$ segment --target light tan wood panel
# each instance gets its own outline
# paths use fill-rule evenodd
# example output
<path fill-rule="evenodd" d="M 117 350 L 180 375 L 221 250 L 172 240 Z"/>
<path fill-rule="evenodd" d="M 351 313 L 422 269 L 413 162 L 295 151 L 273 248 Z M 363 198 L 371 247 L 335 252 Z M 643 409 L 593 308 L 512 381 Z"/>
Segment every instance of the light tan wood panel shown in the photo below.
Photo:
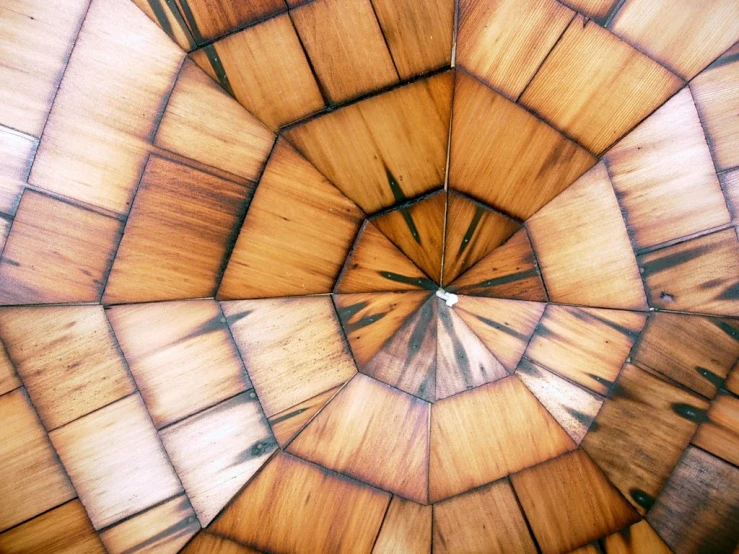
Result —
<path fill-rule="evenodd" d="M 18 377 L 13 364 L 8 356 L 1 335 L 0 337 L 0 395 L 2 395 L 13 390 L 23 385 L 22 384 Z"/>
<path fill-rule="evenodd" d="M 420 554 L 431 554 L 432 516 L 432 507 L 420 505 L 396 496 L 393 496 L 372 552 L 376 554 L 396 554 L 402 552 L 412 552 Z"/>
<path fill-rule="evenodd" d="M 702 3 L 689 3 L 684 6 L 665 0 L 627 0 L 609 24 L 611 31 L 688 81 L 739 39 L 739 5 L 732 0 L 712 0 Z"/>
<path fill-rule="evenodd" d="M 440 502 L 434 506 L 434 554 L 450 554 L 462 552 L 480 552 L 504 554 L 510 552 L 533 554 L 537 551 L 512 488 L 508 480 L 502 480 L 477 490 Z"/>
<path fill-rule="evenodd" d="M 283 449 L 297 434 L 331 399 L 342 387 L 339 386 L 328 390 L 274 415 L 269 418 L 269 422 L 276 441 Z"/>
<path fill-rule="evenodd" d="M 718 232 L 639 256 L 638 260 L 640 268 L 648 293 L 650 305 L 655 308 L 722 315 L 739 315 L 739 240 L 735 229 L 731 228 Z"/>
<path fill-rule="evenodd" d="M 722 174 L 720 177 L 721 178 L 729 210 L 732 213 L 734 222 L 739 224 L 739 168 Z"/>
<path fill-rule="evenodd" d="M 219 299 L 257 298 L 331 292 L 360 225 L 363 215 L 357 206 L 332 185 L 306 160 L 284 141 L 279 140 L 271 157 L 253 199 L 225 271 L 218 293 Z"/>
<path fill-rule="evenodd" d="M 370 221 L 365 221 L 353 245 L 334 290 L 337 293 L 352 293 L 428 289 L 434 290 L 438 287 L 382 233 Z"/>
<path fill-rule="evenodd" d="M 444 183 L 453 83 L 453 73 L 446 72 L 342 108 L 287 131 L 285 135 L 325 176 L 369 214 L 440 186 Z"/>
<path fill-rule="evenodd" d="M 27 189 L 22 197 L 0 261 L 0 304 L 22 304 L 68 302 L 96 302 L 100 300 L 113 256 L 120 240 L 123 224 L 116 218 L 103 215 L 88 208 L 71 204 Z"/>
<path fill-rule="evenodd" d="M 51 432 L 49 436 L 82 501 L 95 528 L 104 528 L 182 492 L 182 486 L 169 461 L 139 395 L 134 394 Z"/>
<path fill-rule="evenodd" d="M 565 0 L 563 3 L 574 9 L 578 12 L 593 19 L 600 24 L 603 25 L 611 12 L 618 5 L 618 0 Z"/>
<path fill-rule="evenodd" d="M 370 553 L 391 496 L 364 485 L 283 453 L 279 453 L 211 526 L 210 530 L 261 550 L 276 552 L 290 551 L 299 554 L 312 554 L 316 552 L 356 553 Z M 251 525 L 243 525 L 243 521 L 251 521 Z"/>
<path fill-rule="evenodd" d="M 453 34 L 454 30 L 455 4 L 453 0 L 433 0 L 426 2 L 418 2 L 414 0 L 371 0 L 396 67 L 401 78 L 406 79 L 443 66 L 448 66 L 451 62 Z"/>
<path fill-rule="evenodd" d="M 554 0 L 496 0 L 492 2 L 477 0 L 461 0 L 459 10 L 459 27 L 457 39 L 457 63 L 477 76 L 515 102 L 575 15 L 571 10 Z"/>
<path fill-rule="evenodd" d="M 610 394 L 596 418 L 591 430 L 582 442 L 582 446 L 626 498 L 643 514 L 650 509 L 655 499 L 689 442 L 699 423 L 705 419 L 708 401 L 665 382 L 628 363 L 623 369 Z"/>
<path fill-rule="evenodd" d="M 195 41 L 176 3 L 165 0 L 132 0 L 134 4 L 146 14 L 150 19 L 158 24 L 172 40 L 180 46 L 183 50 L 188 51 L 195 47 Z"/>
<path fill-rule="evenodd" d="M 212 45 L 196 51 L 191 55 L 193 60 L 223 86 L 231 91 L 236 99 L 274 132 L 282 126 L 322 109 L 324 104 L 319 88 L 289 16 L 284 14 L 224 38 Z"/>
<path fill-rule="evenodd" d="M 231 2 L 227 0 L 177 0 L 181 12 L 186 19 L 192 33 L 198 43 L 208 41 L 253 22 L 286 10 L 287 6 L 282 0 L 251 0 L 247 2 Z"/>
<path fill-rule="evenodd" d="M 0 397 L 0 465 L 3 469 L 3 478 L 0 482 L 0 496 L 4 499 L 0 504 L 0 530 L 4 530 L 74 498 L 76 494 L 55 453 L 24 389 L 21 388 Z"/>
<path fill-rule="evenodd" d="M 577 15 L 522 95 L 521 102 L 596 155 L 600 154 L 619 138 L 631 129 L 681 87 L 682 80 L 595 23 Z"/>
<path fill-rule="evenodd" d="M 255 394 L 251 392 L 244 392 L 215 406 L 167 427 L 160 432 L 161 438 L 201 524 L 205 527 L 268 459 L 277 446 Z"/>
<path fill-rule="evenodd" d="M 525 229 L 521 229 L 502 245 L 496 249 L 451 283 L 447 290 L 460 294 L 498 298 L 507 298 L 538 302 L 548 300 L 547 295 L 528 234 Z"/>
<path fill-rule="evenodd" d="M 514 234 L 522 226 L 518 222 L 480 203 L 452 191 L 447 197 L 447 212 L 445 245 L 443 266 L 444 270 L 443 283 L 450 283 Z"/>
<path fill-rule="evenodd" d="M 496 480 L 508 474 L 542 462 L 575 448 L 575 444 L 517 377 L 510 377 L 438 402 L 432 406 L 430 454 L 430 501 L 435 502 Z"/>
<path fill-rule="evenodd" d="M 607 394 L 646 322 L 646 314 L 632 312 L 549 305 L 542 318 L 525 353 L 527 358 L 599 394 Z"/>
<path fill-rule="evenodd" d="M 735 465 L 739 465 L 739 399 L 735 396 L 722 390 L 713 401 L 707 414 L 708 420 L 700 424 L 697 431 L 692 440 L 693 444 Z"/>
<path fill-rule="evenodd" d="M 0 253 L 2 251 L 21 197 L 31 166 L 38 142 L 35 138 L 0 125 Z"/>
<path fill-rule="evenodd" d="M 211 300 L 157 303 L 111 307 L 107 314 L 155 426 L 159 428 L 209 407 L 248 389 L 251 385 L 243 364 L 231 337 L 229 329 L 217 303 Z"/>
<path fill-rule="evenodd" d="M 731 220 L 711 156 L 690 91 L 686 87 L 609 150 L 605 157 L 613 185 L 637 248 L 650 247 L 727 223 Z"/>
<path fill-rule="evenodd" d="M 292 10 L 290 14 L 317 76 L 331 102 L 337 103 L 383 87 L 398 81 L 398 75 L 372 6 L 370 0 L 318 0 Z"/>
<path fill-rule="evenodd" d="M 292 442 L 288 448 L 288 452 L 419 503 L 428 504 L 428 461 L 430 404 L 358 373 Z"/>
<path fill-rule="evenodd" d="M 732 552 L 739 541 L 739 512 L 737 508 L 737 492 L 739 488 L 739 469 L 695 448 L 690 447 L 673 474 L 655 506 L 648 516 L 648 520 L 654 529 L 677 554 L 700 552 Z"/>
<path fill-rule="evenodd" d="M 102 307 L 98 306 L 58 307 L 0 309 L 0 335 L 15 366 L 46 429 L 51 430 L 122 398 L 135 391 L 135 385 L 110 329 Z"/>
<path fill-rule="evenodd" d="M 545 304 L 536 302 L 528 302 L 495 298 L 482 298 L 460 295 L 454 310 L 508 371 L 514 372 L 545 309 Z"/>
<path fill-rule="evenodd" d="M 446 207 L 446 195 L 442 190 L 419 201 L 404 205 L 395 210 L 384 214 L 372 220 L 373 224 L 395 244 L 421 269 L 437 283 L 441 283 L 441 269 L 444 238 L 444 222 Z"/>
<path fill-rule="evenodd" d="M 191 542 L 187 544 L 186 548 L 182 550 L 183 554 L 261 554 L 256 550 L 242 545 L 234 541 L 205 532 L 200 532 L 195 536 Z"/>
<path fill-rule="evenodd" d="M 595 157 L 525 110 L 471 77 L 457 71 L 451 138 L 449 186 L 479 199 L 494 207 L 523 220 L 527 219 L 595 164 Z"/>
<path fill-rule="evenodd" d="M 643 310 L 647 308 L 645 293 L 632 248 L 620 210 L 604 164 L 600 163 L 592 169 L 527 222 L 527 227 L 551 301 L 598 307 Z"/>
<path fill-rule="evenodd" d="M 93 0 L 76 43 L 47 124 L 30 177 L 30 183 L 71 198 L 123 214 L 129 211 L 136 186 L 143 170 L 152 137 L 167 95 L 173 85 L 184 54 L 154 23 L 129 0 Z M 136 94 L 122 94 L 122 90 L 136 90 Z"/>
<path fill-rule="evenodd" d="M 579 549 L 573 551 L 569 554 L 672 554 L 672 551 L 656 533 L 645 519 L 639 522 Z"/>
<path fill-rule="evenodd" d="M 224 302 L 222 306 L 237 345 L 266 415 L 270 417 L 338 386 L 350 379 L 356 370 L 341 331 L 331 300 L 327 297 L 312 297 Z"/>
<path fill-rule="evenodd" d="M 522 472 L 511 477 L 512 484 L 543 554 L 556 554 L 569 551 L 599 537 L 620 529 L 638 519 L 637 515 L 585 453 L 579 450 Z"/>

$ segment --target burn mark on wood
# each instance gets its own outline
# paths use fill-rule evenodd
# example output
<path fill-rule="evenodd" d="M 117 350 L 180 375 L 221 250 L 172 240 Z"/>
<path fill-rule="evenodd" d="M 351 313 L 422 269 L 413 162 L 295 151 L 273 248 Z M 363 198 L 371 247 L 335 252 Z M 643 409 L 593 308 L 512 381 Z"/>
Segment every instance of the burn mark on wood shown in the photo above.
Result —
<path fill-rule="evenodd" d="M 461 256 L 461 255 L 465 250 L 468 246 L 474 234 L 477 229 L 481 219 L 485 212 L 485 211 L 481 206 L 477 206 L 472 220 L 470 223 L 457 252 L 457 256 Z"/>
<path fill-rule="evenodd" d="M 245 310 L 247 311 L 239 312 L 235 313 L 228 316 L 227 319 L 228 324 L 231 325 L 236 323 L 249 316 L 255 310 Z"/>
<path fill-rule="evenodd" d="M 699 246 L 680 252 L 665 255 L 644 263 L 641 266 L 641 271 L 645 278 L 665 270 L 668 270 L 697 259 L 713 250 L 716 246 Z"/>
<path fill-rule="evenodd" d="M 399 274 L 387 271 L 380 271 L 380 275 L 384 278 L 395 282 L 413 285 L 428 290 L 435 290 L 439 287 L 430 279 L 426 278 L 419 278 L 409 277 Z"/>
<path fill-rule="evenodd" d="M 725 321 L 717 320 L 716 325 L 729 336 L 739 341 L 739 329 L 731 324 Z"/>
<path fill-rule="evenodd" d="M 204 47 L 203 50 L 215 74 L 220 85 L 227 93 L 233 97 L 235 97 L 235 95 L 223 65 L 214 46 L 212 44 Z"/>
<path fill-rule="evenodd" d="M 643 507 L 647 512 L 653 506 L 655 502 L 655 498 L 650 495 L 641 489 L 637 488 L 632 488 L 629 492 L 632 498 L 638 505 Z"/>
<path fill-rule="evenodd" d="M 459 288 L 459 292 L 479 288 L 488 288 L 502 285 L 521 280 L 538 277 L 538 271 L 535 269 L 531 269 L 523 272 L 519 272 L 491 279 L 475 284 L 466 286 Z"/>
<path fill-rule="evenodd" d="M 706 411 L 704 410 L 685 403 L 676 403 L 672 405 L 672 410 L 681 417 L 689 421 L 699 424 L 709 420 Z"/>
<path fill-rule="evenodd" d="M 718 389 L 722 386 L 724 382 L 724 378 L 709 370 L 703 367 L 698 366 L 695 368 L 696 372 L 710 382 L 714 386 Z"/>
<path fill-rule="evenodd" d="M 528 341 L 529 336 L 521 333 L 504 324 L 499 323 L 491 319 L 475 314 L 471 314 L 477 319 L 483 323 L 500 331 L 506 334 L 522 341 Z"/>

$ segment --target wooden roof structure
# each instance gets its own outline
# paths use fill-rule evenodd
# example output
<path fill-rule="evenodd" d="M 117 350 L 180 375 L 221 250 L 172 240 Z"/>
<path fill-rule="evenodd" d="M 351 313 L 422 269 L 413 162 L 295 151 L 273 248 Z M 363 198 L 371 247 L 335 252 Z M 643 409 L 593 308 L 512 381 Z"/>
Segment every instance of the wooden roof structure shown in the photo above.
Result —
<path fill-rule="evenodd" d="M 0 553 L 220 554 L 415 553 L 736 553 L 739 522 L 739 1 L 721 0 L 5 0 L 0 5 Z"/>

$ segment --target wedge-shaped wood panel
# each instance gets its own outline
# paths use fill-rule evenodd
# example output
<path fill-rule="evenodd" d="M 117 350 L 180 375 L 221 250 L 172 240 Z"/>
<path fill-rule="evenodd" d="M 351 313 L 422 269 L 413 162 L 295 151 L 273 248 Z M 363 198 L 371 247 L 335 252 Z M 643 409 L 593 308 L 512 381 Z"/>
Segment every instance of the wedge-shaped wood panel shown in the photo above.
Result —
<path fill-rule="evenodd" d="M 591 18 L 601 25 L 605 23 L 609 15 L 618 5 L 618 0 L 567 0 L 562 2 L 579 12 Z"/>
<path fill-rule="evenodd" d="M 96 529 L 104 528 L 182 492 L 182 486 L 170 463 L 139 395 L 134 394 L 51 432 L 49 436 L 67 471 Z"/>
<path fill-rule="evenodd" d="M 159 428 L 207 408 L 248 389 L 251 385 L 218 304 L 210 300 L 143 304 L 111 307 L 108 311 L 108 316 L 155 426 Z"/>
<path fill-rule="evenodd" d="M 163 443 L 196 513 L 202 525 L 207 525 L 266 461 L 277 446 L 255 394 L 251 392 L 245 392 L 166 428 L 160 432 Z"/>
<path fill-rule="evenodd" d="M 285 10 L 287 6 L 282 0 L 251 0 L 247 2 L 232 2 L 228 0 L 176 0 L 183 14 L 192 33 L 198 43 L 208 41 L 253 22 Z"/>
<path fill-rule="evenodd" d="M 447 72 L 362 101 L 317 118 L 287 131 L 285 135 L 325 176 L 369 214 L 440 186 L 444 182 L 453 84 L 453 73 Z"/>
<path fill-rule="evenodd" d="M 641 553 L 650 554 L 674 554 L 645 519 L 641 521 L 588 545 L 573 551 L 569 554 L 637 554 Z"/>
<path fill-rule="evenodd" d="M 736 396 L 721 390 L 712 403 L 707 415 L 708 421 L 701 423 L 691 443 L 739 467 L 739 400 Z"/>
<path fill-rule="evenodd" d="M 392 554 L 400 552 L 412 552 L 422 554 L 431 554 L 432 516 L 432 507 L 420 505 L 396 496 L 393 496 L 372 552 L 374 554 Z"/>
<path fill-rule="evenodd" d="M 222 303 L 223 310 L 264 411 L 270 417 L 338 386 L 349 380 L 356 370 L 341 331 L 331 300 L 326 297 L 255 300 Z"/>
<path fill-rule="evenodd" d="M 67 302 L 96 302 L 100 300 L 111 263 L 120 239 L 123 225 L 118 219 L 98 213 L 86 207 L 79 206 L 32 191 L 28 189 L 23 195 L 0 261 L 0 304 L 25 304 Z"/>
<path fill-rule="evenodd" d="M 609 390 L 646 322 L 646 314 L 622 311 L 594 309 L 549 305 L 534 334 L 525 353 L 527 358 L 595 392 L 605 395 Z"/>
<path fill-rule="evenodd" d="M 701 421 L 705 420 L 708 401 L 665 382 L 628 363 L 622 371 L 610 394 L 599 413 L 591 430 L 582 442 L 582 446 L 626 498 L 642 513 L 650 509 L 654 501 Z"/>
<path fill-rule="evenodd" d="M 269 418 L 269 422 L 276 441 L 283 449 L 297 434 L 331 399 L 342 387 L 339 386 L 328 390 L 274 415 Z"/>
<path fill-rule="evenodd" d="M 733 216 L 734 223 L 739 223 L 739 168 L 722 174 L 721 178 L 729 209 Z"/>
<path fill-rule="evenodd" d="M 173 85 L 184 54 L 154 23 L 129 0 L 92 0 L 90 7 L 51 111 L 30 177 L 30 183 L 68 197 L 123 214 L 129 211 L 136 186 L 143 170 L 152 137 L 167 95 Z M 134 95 L 122 94 L 121 89 L 137 91 Z"/>
<path fill-rule="evenodd" d="M 436 403 L 432 406 L 430 456 L 430 501 L 435 502 L 496 480 L 508 474 L 542 462 L 575 448 L 575 444 L 517 377 L 510 377 L 488 385 L 457 395 Z"/>
<path fill-rule="evenodd" d="M 184 50 L 188 51 L 195 47 L 195 40 L 182 15 L 176 3 L 171 1 L 163 0 L 132 0 L 134 4 L 146 14 L 151 20 L 156 22 L 162 30 L 166 32 L 168 36 Z"/>
<path fill-rule="evenodd" d="M 397 82 L 398 76 L 370 0 L 318 0 L 291 11 L 290 15 L 317 75 L 330 101 L 340 102 Z"/>
<path fill-rule="evenodd" d="M 632 248 L 620 210 L 604 164 L 602 162 L 587 173 L 527 222 L 527 227 L 551 301 L 599 307 L 643 310 L 647 308 L 645 293 Z"/>
<path fill-rule="evenodd" d="M 262 554 L 258 551 L 231 540 L 205 532 L 199 532 L 187 545 L 183 551 L 182 549 L 183 554 Z"/>
<path fill-rule="evenodd" d="M 531 109 L 593 153 L 599 155 L 659 106 L 682 85 L 681 79 L 595 23 L 577 15 L 521 96 L 521 103 Z"/>
<path fill-rule="evenodd" d="M 9 128 L 0 126 L 0 254 L 10 231 L 12 221 L 17 209 L 32 164 L 38 141 L 34 138 Z"/>
<path fill-rule="evenodd" d="M 262 550 L 276 552 L 294 552 L 298 554 L 312 554 L 318 552 L 331 552 L 353 554 L 370 552 L 390 499 L 390 495 L 283 453 L 278 453 L 215 522 L 209 528 L 214 532 Z M 251 525 L 244 525 L 243 521 L 249 521 Z"/>
<path fill-rule="evenodd" d="M 293 441 L 288 448 L 288 452 L 309 460 L 419 503 L 428 503 L 428 461 L 430 404 L 360 374 L 354 377 Z"/>
<path fill-rule="evenodd" d="M 731 220 L 711 156 L 690 91 L 686 88 L 676 95 L 628 135 L 611 148 L 605 157 L 613 185 L 624 211 L 624 215 L 638 248 L 650 247 L 727 223 Z"/>
<path fill-rule="evenodd" d="M 722 315 L 739 315 L 739 240 L 736 229 L 730 228 L 723 231 L 718 232 L 639 256 L 638 260 L 648 293 L 650 305 L 655 308 Z"/>
<path fill-rule="evenodd" d="M 102 307 L 98 306 L 59 307 L 0 309 L 0 335 L 12 360 L 46 429 L 51 430 L 133 393 L 136 388 L 110 329 Z"/>
<path fill-rule="evenodd" d="M 18 377 L 13 364 L 8 356 L 1 335 L 0 338 L 0 396 L 17 388 L 18 388 L 22 385 Z"/>
<path fill-rule="evenodd" d="M 496 208 L 523 220 L 527 219 L 595 164 L 595 157 L 525 110 L 471 77 L 457 71 L 451 138 L 449 186 L 479 199 Z"/>
<path fill-rule="evenodd" d="M 434 554 L 452 554 L 462 552 L 484 552 L 504 554 L 510 552 L 533 554 L 537 551 L 512 488 L 508 480 L 502 480 L 479 489 L 439 503 L 434 506 Z"/>
<path fill-rule="evenodd" d="M 638 519 L 637 515 L 586 454 L 579 450 L 512 476 L 511 481 L 542 552 L 546 554 L 555 554 L 567 552 L 592 540 L 620 529 Z"/>
<path fill-rule="evenodd" d="M 491 2 L 476 0 L 461 0 L 457 41 L 457 63 L 514 101 L 519 97 L 574 16 L 573 11 L 553 0 L 498 0 Z"/>
<path fill-rule="evenodd" d="M 281 139 L 274 150 L 253 199 L 225 271 L 217 296 L 221 299 L 257 298 L 331 292 L 361 222 L 362 214 L 358 207 L 333 186 L 307 161 Z"/>
<path fill-rule="evenodd" d="M 4 530 L 74 498 L 76 494 L 49 441 L 42 424 L 38 419 L 24 390 L 21 388 L 0 397 L 0 466 L 4 475 L 0 482 L 0 496 L 3 500 L 0 504 L 0 530 Z"/>
<path fill-rule="evenodd" d="M 507 298 L 531 301 L 546 301 L 547 296 L 528 235 L 525 229 L 521 229 L 502 245 L 486 256 L 461 276 L 452 282 L 447 289 L 460 294 L 498 298 Z"/>

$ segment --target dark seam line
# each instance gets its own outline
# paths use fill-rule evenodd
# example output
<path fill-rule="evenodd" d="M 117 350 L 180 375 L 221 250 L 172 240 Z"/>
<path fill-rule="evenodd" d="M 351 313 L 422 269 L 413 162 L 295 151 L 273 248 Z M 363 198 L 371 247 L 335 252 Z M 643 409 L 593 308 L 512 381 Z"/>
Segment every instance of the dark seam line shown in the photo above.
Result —
<path fill-rule="evenodd" d="M 387 37 L 384 30 L 379 18 L 377 11 L 374 5 L 375 0 L 370 0 L 370 5 L 372 9 L 373 13 L 379 29 L 383 38 L 384 43 L 386 47 L 387 52 L 392 64 L 397 77 L 399 82 L 403 79 L 400 74 Z"/>
<path fill-rule="evenodd" d="M 292 10 L 287 12 L 291 24 L 300 45 L 302 51 L 318 89 L 325 107 L 324 108 L 332 106 L 333 104 L 331 97 L 326 87 L 319 78 L 317 71 L 310 57 L 292 16 Z"/>

